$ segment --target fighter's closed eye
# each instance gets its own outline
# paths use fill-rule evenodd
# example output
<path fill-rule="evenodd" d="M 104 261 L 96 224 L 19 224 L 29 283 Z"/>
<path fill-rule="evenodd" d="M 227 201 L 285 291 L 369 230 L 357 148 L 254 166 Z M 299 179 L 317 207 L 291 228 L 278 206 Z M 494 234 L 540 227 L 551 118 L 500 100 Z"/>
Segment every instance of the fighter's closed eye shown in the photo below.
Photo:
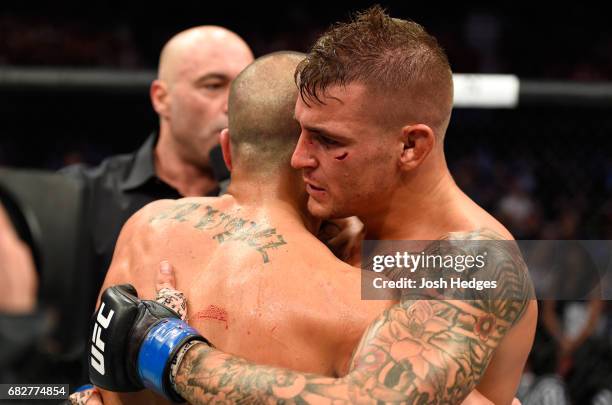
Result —
<path fill-rule="evenodd" d="M 336 147 L 341 145 L 341 143 L 335 140 L 334 139 L 319 135 L 318 138 L 319 141 L 323 146 L 328 147 Z"/>

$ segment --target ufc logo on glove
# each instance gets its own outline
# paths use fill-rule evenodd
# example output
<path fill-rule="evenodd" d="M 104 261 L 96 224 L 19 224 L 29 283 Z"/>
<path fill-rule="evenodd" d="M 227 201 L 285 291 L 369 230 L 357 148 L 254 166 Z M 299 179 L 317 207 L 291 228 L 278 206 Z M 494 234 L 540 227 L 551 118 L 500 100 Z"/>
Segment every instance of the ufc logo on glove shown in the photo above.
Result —
<path fill-rule="evenodd" d="M 105 375 L 104 358 L 104 351 L 105 345 L 100 336 L 102 329 L 107 329 L 115 312 L 111 309 L 105 318 L 104 313 L 105 302 L 102 302 L 94 326 L 93 334 L 92 335 L 91 358 L 90 358 L 92 367 L 102 375 Z"/>
<path fill-rule="evenodd" d="M 128 284 L 110 287 L 104 291 L 101 298 L 101 304 L 91 324 L 91 334 L 92 338 L 89 377 L 92 384 L 104 389 L 117 392 L 135 392 L 147 387 L 175 402 L 183 402 L 182 398 L 174 389 L 170 380 L 170 366 L 179 349 L 190 342 L 197 341 L 209 344 L 197 331 L 180 319 L 176 312 L 154 301 L 140 300 L 134 287 Z"/>

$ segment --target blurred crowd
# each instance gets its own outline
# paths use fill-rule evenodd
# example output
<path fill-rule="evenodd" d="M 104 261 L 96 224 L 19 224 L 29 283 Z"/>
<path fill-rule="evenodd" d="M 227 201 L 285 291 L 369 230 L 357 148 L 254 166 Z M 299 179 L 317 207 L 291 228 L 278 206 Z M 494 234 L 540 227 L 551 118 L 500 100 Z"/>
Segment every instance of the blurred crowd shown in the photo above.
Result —
<path fill-rule="evenodd" d="M 448 136 L 451 172 L 462 189 L 506 225 L 518 240 L 562 240 L 557 249 L 558 261 L 570 265 L 555 270 L 552 293 L 538 291 L 546 281 L 537 278 L 537 269 L 530 268 L 539 298 L 560 298 L 556 300 L 541 300 L 538 329 L 519 394 L 523 404 L 610 404 L 612 400 L 612 307 L 608 296 L 601 294 L 599 281 L 604 277 L 610 278 L 611 261 L 609 241 L 612 237 L 612 173 L 609 150 L 604 147 L 610 122 L 601 118 L 601 111 L 549 111 L 542 109 L 503 113 L 482 113 L 483 126 L 468 124 L 478 113 L 459 113 L 455 115 L 456 130 Z M 571 250 L 581 240 L 606 240 L 607 247 L 603 264 L 592 272 L 590 281 L 587 268 L 581 260 L 585 258 Z M 578 298 L 572 288 L 583 288 L 587 293 Z M 549 267 L 555 260 L 547 260 Z"/>
<path fill-rule="evenodd" d="M 224 5 L 209 5 L 203 10 L 201 5 L 187 2 L 176 10 L 176 17 L 170 19 L 163 9 L 148 9 L 145 14 L 137 4 L 115 4 L 100 1 L 87 8 L 69 1 L 29 8 L 26 3 L 16 6 L 0 5 L 0 65 L 106 67 L 125 69 L 152 68 L 156 65 L 161 44 L 182 27 L 198 24 L 218 24 L 233 29 L 247 39 L 255 54 L 260 55 L 282 49 L 307 50 L 317 36 L 331 24 L 347 16 L 349 12 L 372 3 L 367 1 L 337 2 L 321 7 L 311 4 L 290 3 L 275 5 L 274 11 L 267 12 L 254 4 L 229 11 Z M 442 13 L 425 4 L 405 4 L 382 1 L 382 5 L 401 18 L 411 18 L 427 27 L 438 39 L 448 54 L 454 71 L 472 73 L 512 73 L 529 78 L 564 79 L 587 81 L 604 81 L 612 77 L 612 31 L 603 14 L 595 8 L 575 4 L 555 10 L 530 5 L 528 9 L 522 10 L 520 4 L 472 6 L 461 3 L 447 5 L 447 12 Z"/>

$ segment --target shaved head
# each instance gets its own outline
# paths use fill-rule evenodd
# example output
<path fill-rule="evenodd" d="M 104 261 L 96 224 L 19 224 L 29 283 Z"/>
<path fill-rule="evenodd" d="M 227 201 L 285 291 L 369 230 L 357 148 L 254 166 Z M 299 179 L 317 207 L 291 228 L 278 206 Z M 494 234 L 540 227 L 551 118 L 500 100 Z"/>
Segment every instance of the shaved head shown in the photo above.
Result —
<path fill-rule="evenodd" d="M 179 160 L 203 171 L 210 171 L 209 154 L 211 150 L 218 142 L 220 132 L 227 127 L 227 104 L 230 85 L 243 69 L 253 61 L 253 55 L 249 47 L 240 36 L 222 27 L 214 26 L 198 26 L 179 33 L 169 40 L 162 50 L 159 64 L 158 79 L 152 83 L 151 96 L 154 107 L 160 118 L 160 139 L 158 143 L 160 153 L 175 154 Z"/>
<path fill-rule="evenodd" d="M 225 53 L 233 52 L 253 56 L 249 47 L 243 39 L 235 33 L 222 27 L 216 26 L 199 26 L 181 32 L 177 34 L 168 41 L 163 48 L 160 57 L 158 68 L 158 79 L 165 81 L 168 85 L 172 85 L 179 75 L 187 69 L 193 69 L 196 61 L 214 60 L 213 58 L 218 57 L 221 49 Z"/>
<path fill-rule="evenodd" d="M 228 111 L 229 117 L 229 130 L 233 154 L 236 164 L 242 168 L 262 172 L 269 172 L 280 167 L 289 167 L 290 158 L 300 133 L 300 128 L 294 117 L 294 110 L 298 92 L 294 79 L 295 68 L 303 59 L 305 55 L 300 53 L 284 51 L 271 54 L 259 58 L 245 69 L 233 82 L 230 91 Z"/>

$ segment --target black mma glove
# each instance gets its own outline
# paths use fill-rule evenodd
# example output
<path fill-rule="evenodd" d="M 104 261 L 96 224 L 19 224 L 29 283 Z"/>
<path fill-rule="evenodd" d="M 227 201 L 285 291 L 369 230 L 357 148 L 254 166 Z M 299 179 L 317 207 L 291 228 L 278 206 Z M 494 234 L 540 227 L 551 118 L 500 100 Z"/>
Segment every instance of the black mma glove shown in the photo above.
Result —
<path fill-rule="evenodd" d="M 188 342 L 198 340 L 208 344 L 207 340 L 180 318 L 176 312 L 154 301 L 142 300 L 138 299 L 137 292 L 133 286 L 127 284 L 108 288 L 103 293 L 100 306 L 92 321 L 91 334 L 89 370 L 90 381 L 97 386 L 111 391 L 126 392 L 138 391 L 146 387 L 155 391 L 175 402 L 184 402 L 182 398 L 174 389 L 169 379 L 171 363 L 179 349 Z"/>

